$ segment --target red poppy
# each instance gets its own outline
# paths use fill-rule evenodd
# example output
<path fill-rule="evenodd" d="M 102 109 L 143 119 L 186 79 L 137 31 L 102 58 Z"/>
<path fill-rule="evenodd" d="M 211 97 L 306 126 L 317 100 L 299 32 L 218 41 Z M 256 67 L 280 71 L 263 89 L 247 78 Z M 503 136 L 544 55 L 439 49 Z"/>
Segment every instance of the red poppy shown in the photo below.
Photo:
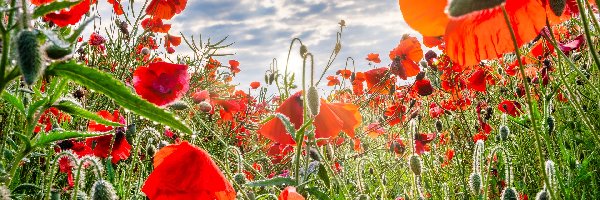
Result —
<path fill-rule="evenodd" d="M 396 138 L 390 142 L 390 149 L 397 155 L 404 155 L 404 154 L 406 151 L 406 146 L 401 138 Z"/>
<path fill-rule="evenodd" d="M 182 38 L 178 36 L 174 36 L 169 34 L 166 34 L 165 37 L 165 47 L 168 48 L 174 46 L 179 46 L 181 44 Z"/>
<path fill-rule="evenodd" d="M 44 126 L 44 132 L 48 132 L 52 130 L 53 122 L 52 118 L 53 116 L 57 123 L 68 122 L 72 121 L 71 120 L 71 116 L 62 112 L 56 108 L 52 107 L 50 108 L 45 110 L 40 117 L 38 121 L 39 124 L 43 124 Z M 41 131 L 41 127 L 37 125 L 34 129 L 34 132 L 37 133 Z"/>
<path fill-rule="evenodd" d="M 283 160 L 286 156 L 289 153 L 293 151 L 293 147 L 290 145 L 282 145 L 278 143 L 273 143 L 268 149 L 266 154 L 271 158 L 271 163 L 276 164 L 284 162 L 284 163 L 288 161 L 289 160 Z"/>
<path fill-rule="evenodd" d="M 400 8 L 406 22 L 413 28 L 425 36 L 444 36 L 446 47 L 446 52 L 452 60 L 462 66 L 469 66 L 476 65 L 482 60 L 499 58 L 504 53 L 515 52 L 509 31 L 506 27 L 506 23 L 500 3 L 492 5 L 487 5 L 483 9 L 465 13 L 449 12 L 453 17 L 448 16 L 445 9 L 449 0 L 424 0 L 417 3 L 410 0 L 399 0 Z M 507 0 L 502 1 L 508 15 L 519 46 L 529 42 L 534 39 L 546 24 L 547 17 L 553 17 L 548 15 L 545 7 L 540 0 Z M 451 7 L 464 7 L 472 5 L 456 5 L 451 3 Z"/>
<path fill-rule="evenodd" d="M 278 200 L 304 200 L 305 198 L 303 196 L 296 192 L 296 188 L 292 186 L 288 186 L 281 192 L 278 198 Z"/>
<path fill-rule="evenodd" d="M 31 3 L 34 5 L 39 6 L 45 4 L 51 3 L 55 1 L 56 0 L 31 0 Z"/>
<path fill-rule="evenodd" d="M 117 109 L 112 114 L 108 111 L 106 110 L 102 110 L 96 113 L 98 114 L 98 115 L 107 120 L 118 123 L 125 124 L 125 120 L 123 116 L 121 116 Z M 100 124 L 92 120 L 91 120 L 88 125 L 88 131 L 91 132 L 105 132 L 112 131 L 114 127 L 101 124 Z"/>
<path fill-rule="evenodd" d="M 379 57 L 379 54 L 371 53 L 367 56 L 366 60 L 376 63 L 380 63 L 381 61 Z"/>
<path fill-rule="evenodd" d="M 364 73 L 367 84 L 368 89 L 368 93 L 378 93 L 382 94 L 387 93 L 388 90 L 389 92 L 389 86 L 392 82 L 392 80 L 389 75 L 388 73 L 389 69 L 385 67 L 380 67 L 382 68 L 378 68 L 367 71 Z"/>
<path fill-rule="evenodd" d="M 503 100 L 499 105 L 498 103 L 498 109 L 502 112 L 510 115 L 514 117 L 516 117 L 520 115 L 521 111 L 521 106 L 518 102 L 514 101 L 507 100 Z"/>
<path fill-rule="evenodd" d="M 174 64 L 163 62 L 155 62 L 149 64 L 147 67 L 143 66 L 136 69 L 133 75 L 133 84 L 136 91 L 141 97 L 159 106 L 163 106 L 179 99 L 186 93 L 189 87 L 189 81 L 190 77 L 187 72 L 188 66 L 179 64 Z"/>
<path fill-rule="evenodd" d="M 148 5 L 147 9 L 146 10 L 146 14 L 147 14 L 156 18 L 169 20 L 170 19 L 176 14 L 178 14 L 182 12 L 185 8 L 187 3 L 187 0 L 152 0 Z"/>
<path fill-rule="evenodd" d="M 406 117 L 407 107 L 405 106 L 400 102 L 397 102 L 392 105 L 388 107 L 384 113 L 385 116 L 388 117 L 389 125 L 392 126 L 405 121 Z"/>
<path fill-rule="evenodd" d="M 320 113 L 314 118 L 315 134 L 315 138 L 328 138 L 332 139 L 337 137 L 340 132 L 343 131 L 351 137 L 355 136 L 354 129 L 360 125 L 362 118 L 358 110 L 358 106 L 352 104 L 338 103 L 329 103 L 322 99 L 321 98 Z M 286 99 L 276 111 L 288 117 L 297 130 L 303 123 L 303 110 L 301 97 L 302 95 L 302 91 L 300 91 Z M 278 119 L 272 119 L 264 125 L 258 130 L 258 133 L 270 139 L 283 145 L 291 144 L 295 144 L 295 142 L 285 129 L 283 123 Z"/>
<path fill-rule="evenodd" d="M 260 87 L 260 82 L 255 81 L 250 83 L 250 87 L 253 89 L 256 89 Z"/>
<path fill-rule="evenodd" d="M 90 9 L 91 4 L 96 2 L 96 0 L 82 0 L 81 2 L 67 9 L 63 9 L 58 13 L 50 13 L 45 15 L 44 18 L 47 21 L 51 21 L 55 24 L 60 27 L 64 27 L 68 25 L 73 25 L 80 21 L 81 19 Z M 48 2 L 43 0 L 42 0 L 38 2 Z"/>
<path fill-rule="evenodd" d="M 432 142 L 435 139 L 436 135 L 435 133 L 425 134 L 424 133 L 420 133 L 415 135 L 415 144 L 414 149 L 415 147 L 415 153 L 417 153 L 419 155 L 423 154 L 424 152 L 428 152 L 430 151 L 430 147 L 428 143 Z"/>
<path fill-rule="evenodd" d="M 131 146 L 126 139 L 125 134 L 125 128 L 120 128 L 116 130 L 114 142 L 113 141 L 113 135 L 107 135 L 96 137 L 86 139 L 86 145 L 92 148 L 92 153 L 96 156 L 102 158 L 106 158 L 111 154 L 111 162 L 115 164 L 121 160 L 126 160 L 130 156 L 131 150 Z"/>
<path fill-rule="evenodd" d="M 230 68 L 232 73 L 235 74 L 239 73 L 241 70 L 239 69 L 239 65 L 240 63 L 238 61 L 234 60 L 229 60 L 229 62 Z"/>
<path fill-rule="evenodd" d="M 412 37 L 407 35 L 404 35 L 398 46 L 391 51 L 390 52 L 389 57 L 393 62 L 390 69 L 392 73 L 398 76 L 405 81 L 409 77 L 416 76 L 420 71 L 418 63 L 423 57 L 423 52 L 420 44 L 416 37 Z"/>
<path fill-rule="evenodd" d="M 455 152 L 453 149 L 448 149 L 445 154 L 445 157 L 444 161 L 441 166 L 444 167 L 450 164 L 450 162 L 454 156 Z"/>
<path fill-rule="evenodd" d="M 192 94 L 192 99 L 195 103 L 199 103 L 205 101 L 205 100 L 209 100 L 210 96 L 210 93 L 206 90 L 199 90 L 201 91 L 197 91 Z"/>
<path fill-rule="evenodd" d="M 584 35 L 580 35 L 571 41 L 564 43 L 558 45 L 561 51 L 567 55 L 569 55 L 571 52 L 572 51 L 577 49 L 584 45 L 585 43 Z"/>
<path fill-rule="evenodd" d="M 373 139 L 379 136 L 380 135 L 384 134 L 385 132 L 384 128 L 378 123 L 370 123 L 366 128 L 365 126 L 365 131 L 369 137 L 373 138 Z"/>
<path fill-rule="evenodd" d="M 354 79 L 352 82 L 353 89 L 353 93 L 356 95 L 360 95 L 364 94 L 364 86 L 363 82 L 366 80 L 365 75 L 364 73 L 360 72 L 356 72 L 355 75 Z"/>
<path fill-rule="evenodd" d="M 486 90 L 486 74 L 484 70 L 480 69 L 479 69 L 476 71 L 469 77 L 467 86 L 472 90 L 481 92 L 485 92 Z"/>
<path fill-rule="evenodd" d="M 349 79 L 351 77 L 352 73 L 350 70 L 344 69 L 342 70 L 338 70 L 336 73 L 336 75 L 340 75 L 341 76 L 345 79 Z"/>
<path fill-rule="evenodd" d="M 218 100 L 214 100 L 215 105 L 219 105 L 223 108 L 219 110 L 219 112 L 222 120 L 227 121 L 234 122 L 234 115 L 242 110 L 239 100 L 234 99 L 226 100 L 216 99 Z"/>
<path fill-rule="evenodd" d="M 230 182 L 226 178 L 211 158 L 209 154 L 203 150 L 190 144 L 186 140 L 179 144 L 171 145 L 165 147 L 156 153 L 154 160 L 154 169 L 145 182 L 142 190 L 149 199 L 157 200 L 166 199 L 203 199 L 234 200 L 236 197 L 236 193 Z"/>
<path fill-rule="evenodd" d="M 340 85 L 340 81 L 337 77 L 333 76 L 329 76 L 327 77 L 328 83 L 327 85 L 330 86 Z"/>
<path fill-rule="evenodd" d="M 142 28 L 149 31 L 159 33 L 168 33 L 168 32 L 171 28 L 171 24 L 164 24 L 161 18 L 145 18 L 141 23 Z"/>
<path fill-rule="evenodd" d="M 426 47 L 431 48 L 441 45 L 444 41 L 442 37 L 440 36 L 436 37 L 424 36 L 423 39 L 423 43 Z"/>
<path fill-rule="evenodd" d="M 429 110 L 429 114 L 431 118 L 437 118 L 443 114 L 444 110 L 437 104 L 434 102 L 433 101 L 430 105 Z"/>
<path fill-rule="evenodd" d="M 489 134 L 488 134 L 483 131 L 478 132 L 476 135 L 473 136 L 473 140 L 475 143 L 479 140 L 481 140 L 486 141 Z"/>
<path fill-rule="evenodd" d="M 116 13 L 114 14 L 120 15 L 124 14 L 122 7 L 120 3 L 121 0 L 108 0 L 108 3 L 112 4 L 114 12 Z"/>
<path fill-rule="evenodd" d="M 431 85 L 430 81 L 426 79 L 421 79 L 423 80 L 416 80 L 413 87 L 417 92 L 419 95 L 423 96 L 427 96 L 432 94 L 434 89 L 433 88 Z"/>
<path fill-rule="evenodd" d="M 104 44 L 106 40 L 99 34 L 95 32 L 90 35 L 89 43 L 88 41 L 88 43 L 93 46 L 96 46 Z"/>

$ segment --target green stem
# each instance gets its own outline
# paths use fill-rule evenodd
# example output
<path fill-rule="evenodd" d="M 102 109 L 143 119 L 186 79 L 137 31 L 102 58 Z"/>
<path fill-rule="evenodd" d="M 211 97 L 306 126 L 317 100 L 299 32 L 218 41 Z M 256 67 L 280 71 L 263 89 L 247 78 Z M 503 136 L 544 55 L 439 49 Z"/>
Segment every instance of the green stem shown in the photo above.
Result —
<path fill-rule="evenodd" d="M 6 31 L 2 33 L 2 40 L 3 44 L 2 55 L 0 62 L 0 82 L 4 85 L 6 85 L 7 80 L 5 80 L 5 73 L 6 67 L 8 64 L 8 57 L 10 50 L 10 46 L 11 36 L 10 31 L 11 31 L 9 27 L 13 27 L 12 26 L 14 19 L 14 14 L 15 10 L 10 10 L 9 13 L 7 25 L 7 30 L 4 30 Z M 10 5 L 11 8 L 15 7 L 16 1 L 17 0 L 11 0 Z M 3 88 L 0 88 L 0 92 L 1 92 Z"/>
<path fill-rule="evenodd" d="M 582 2 L 582 0 L 577 0 L 578 7 L 580 8 L 579 11 L 583 24 L 585 32 L 585 37 L 588 44 L 589 49 L 597 68 L 600 70 L 600 59 L 597 54 L 597 52 L 591 38 L 590 27 L 589 22 L 587 16 L 585 12 L 585 8 Z"/>
<path fill-rule="evenodd" d="M 544 162 L 545 160 L 542 154 L 540 135 L 541 135 L 539 128 L 536 121 L 537 120 L 534 115 L 534 111 L 533 102 L 531 96 L 530 88 L 529 83 L 527 80 L 526 75 L 524 70 L 524 66 L 521 59 L 521 55 L 519 51 L 519 48 L 516 37 L 506 10 L 504 6 L 501 6 L 506 24 L 510 32 L 517 59 L 519 66 L 519 70 L 522 76 L 521 78 L 525 88 L 526 95 L 529 111 L 529 116 L 534 130 L 536 153 L 539 160 L 539 168 L 541 171 L 546 185 L 549 185 L 548 176 L 545 171 L 545 166 Z M 555 195 L 553 189 L 549 189 L 552 198 L 560 199 L 561 198 Z"/>

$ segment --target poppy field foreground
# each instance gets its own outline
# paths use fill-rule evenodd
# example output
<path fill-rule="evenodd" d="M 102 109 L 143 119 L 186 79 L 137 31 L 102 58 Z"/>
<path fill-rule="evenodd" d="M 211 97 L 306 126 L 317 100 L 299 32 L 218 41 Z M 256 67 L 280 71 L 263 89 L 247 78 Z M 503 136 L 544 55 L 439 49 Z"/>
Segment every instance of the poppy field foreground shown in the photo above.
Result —
<path fill-rule="evenodd" d="M 313 66 L 316 60 L 328 55 L 315 55 L 301 38 L 290 38 L 288 57 L 301 58 L 302 74 L 294 74 L 290 63 L 276 61 L 251 83 L 233 84 L 237 74 L 246 73 L 243 64 L 223 53 L 233 42 L 178 34 L 171 30 L 172 17 L 186 14 L 187 0 L 149 0 L 144 3 L 115 0 L 1 0 L 0 5 L 0 33 L 2 37 L 0 64 L 0 199 L 84 199 L 103 200 L 126 199 L 252 200 L 355 199 L 519 199 L 600 199 L 600 67 L 598 0 L 419 0 L 399 0 L 397 5 L 406 24 L 417 33 L 400 36 L 394 49 L 372 49 L 369 55 L 340 55 L 340 49 L 348 47 L 341 38 L 347 25 L 342 19 L 326 66 Z M 111 6 L 110 16 L 93 16 L 99 6 Z M 337 57 L 346 57 L 346 66 L 333 65 Z M 191 52 L 178 52 L 186 46 Z"/>

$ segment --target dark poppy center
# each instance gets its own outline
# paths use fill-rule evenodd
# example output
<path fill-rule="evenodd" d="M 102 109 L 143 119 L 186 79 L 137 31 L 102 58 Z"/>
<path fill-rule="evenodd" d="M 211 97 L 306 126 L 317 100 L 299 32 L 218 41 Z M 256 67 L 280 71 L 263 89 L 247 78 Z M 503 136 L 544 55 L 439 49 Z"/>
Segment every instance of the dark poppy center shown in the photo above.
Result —
<path fill-rule="evenodd" d="M 162 94 L 166 94 L 171 92 L 172 90 L 171 84 L 173 80 L 171 79 L 173 78 L 168 77 L 164 74 L 161 74 L 157 80 L 152 83 L 152 89 L 157 92 Z"/>

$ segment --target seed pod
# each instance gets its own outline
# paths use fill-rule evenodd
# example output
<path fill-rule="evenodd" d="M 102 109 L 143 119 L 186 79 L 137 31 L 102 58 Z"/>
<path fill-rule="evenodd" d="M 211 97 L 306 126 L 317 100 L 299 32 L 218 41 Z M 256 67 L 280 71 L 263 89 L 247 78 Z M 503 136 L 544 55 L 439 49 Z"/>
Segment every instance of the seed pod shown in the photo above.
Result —
<path fill-rule="evenodd" d="M 507 126 L 503 125 L 501 125 L 500 128 L 500 138 L 502 141 L 506 141 L 507 140 L 509 135 L 510 135 L 510 130 Z"/>
<path fill-rule="evenodd" d="M 566 5 L 566 1 L 564 0 L 549 0 L 549 5 L 553 13 L 557 16 L 561 16 L 563 13 L 565 9 Z"/>
<path fill-rule="evenodd" d="M 233 177 L 236 182 L 237 183 L 241 185 L 246 183 L 246 178 L 244 174 L 242 173 L 238 173 L 233 176 L 235 177 Z"/>
<path fill-rule="evenodd" d="M 439 133 L 441 133 L 443 129 L 443 125 L 441 121 L 439 120 L 438 119 L 435 123 L 436 131 Z"/>
<path fill-rule="evenodd" d="M 412 156 L 411 156 L 409 164 L 410 166 L 411 171 L 416 175 L 420 175 L 422 171 L 421 161 L 419 157 L 420 156 L 414 155 Z"/>
<path fill-rule="evenodd" d="M 41 59 L 40 52 L 40 47 L 35 33 L 29 30 L 24 30 L 19 33 L 17 40 L 17 49 L 19 65 L 25 81 L 26 85 L 31 85 L 37 81 L 43 72 Z"/>
<path fill-rule="evenodd" d="M 319 114 L 320 108 L 320 102 L 319 95 L 317 89 L 313 86 L 311 86 L 308 90 L 307 96 L 308 102 L 308 107 L 312 115 L 315 116 Z"/>
<path fill-rule="evenodd" d="M 501 199 L 504 200 L 518 200 L 518 194 L 514 188 L 510 187 L 504 189 L 501 195 Z"/>
<path fill-rule="evenodd" d="M 152 51 L 148 48 L 144 47 L 143 49 L 142 47 L 141 54 L 144 55 L 149 55 L 151 52 Z"/>
<path fill-rule="evenodd" d="M 56 60 L 61 59 L 70 54 L 72 53 L 71 48 L 67 47 L 68 48 L 64 48 L 58 45 L 53 44 L 46 47 L 45 50 L 46 55 L 48 58 Z"/>
<path fill-rule="evenodd" d="M 306 46 L 305 45 L 301 45 L 299 53 L 300 53 L 301 57 L 305 57 L 308 52 L 308 50 Z"/>
<path fill-rule="evenodd" d="M 550 134 L 554 131 L 555 127 L 555 120 L 553 116 L 549 116 L 546 121 L 548 126 L 548 134 Z"/>
<path fill-rule="evenodd" d="M 472 172 L 469 178 L 469 186 L 471 190 L 471 191 L 475 196 L 479 196 L 480 192 L 482 188 L 480 187 L 482 186 L 481 181 L 481 175 L 478 174 L 478 173 Z"/>
<path fill-rule="evenodd" d="M 89 198 L 85 192 L 81 190 L 78 190 L 76 197 L 76 200 L 88 200 Z"/>
<path fill-rule="evenodd" d="M 97 181 L 96 181 L 92 187 L 91 194 L 91 200 L 114 200 L 118 199 L 118 198 L 112 184 L 107 181 L 101 179 Z"/>
<path fill-rule="evenodd" d="M 550 197 L 547 191 L 545 190 L 547 189 L 544 189 L 539 192 L 537 194 L 535 199 L 538 200 L 549 200 L 550 198 Z"/>

